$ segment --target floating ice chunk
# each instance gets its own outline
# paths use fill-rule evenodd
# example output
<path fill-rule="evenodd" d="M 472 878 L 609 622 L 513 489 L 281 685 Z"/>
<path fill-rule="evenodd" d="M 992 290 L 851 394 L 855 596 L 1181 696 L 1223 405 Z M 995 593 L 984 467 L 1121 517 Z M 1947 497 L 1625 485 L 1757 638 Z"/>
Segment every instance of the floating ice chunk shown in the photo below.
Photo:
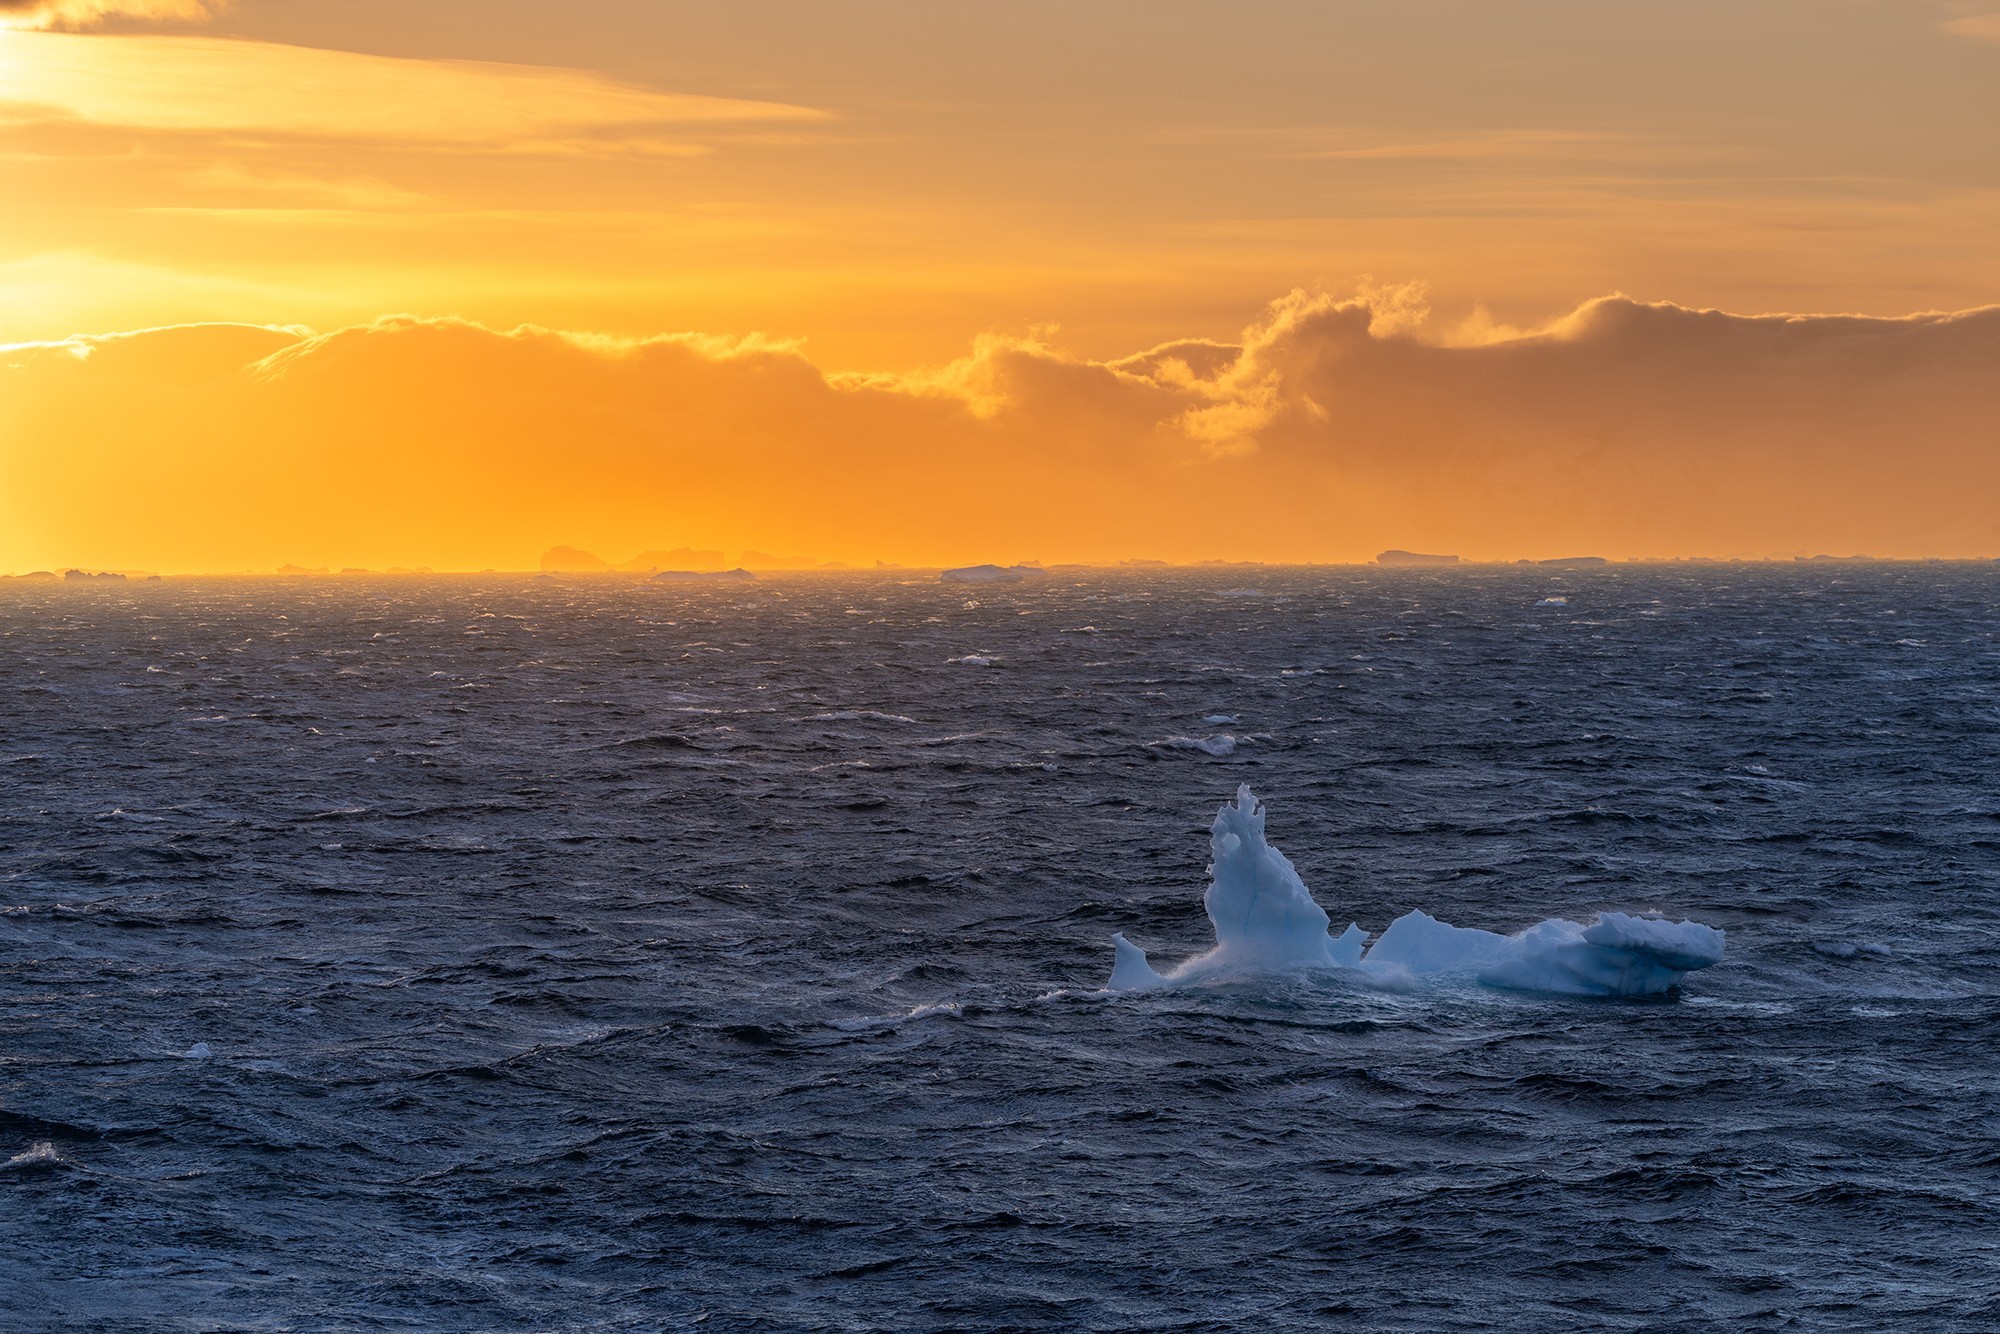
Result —
<path fill-rule="evenodd" d="M 208 1045 L 204 1042 L 198 1042 L 181 1054 L 183 1059 L 196 1060 L 205 1060 L 210 1058 L 212 1054 Z"/>
<path fill-rule="evenodd" d="M 1216 936 L 1216 947 L 1164 974 L 1154 969 L 1143 951 L 1118 934 L 1110 991 L 1134 990 L 1237 974 L 1312 968 L 1359 969 L 1359 980 L 1400 987 L 1414 980 L 1463 980 L 1500 988 L 1562 995 L 1630 997 L 1664 994 L 1688 972 L 1711 966 L 1723 958 L 1724 932 L 1702 924 L 1606 911 L 1592 925 L 1552 918 L 1513 935 L 1453 926 L 1417 909 L 1394 921 L 1363 955 L 1367 932 L 1352 924 L 1337 939 L 1329 934 L 1329 918 L 1308 891 L 1291 863 L 1265 839 L 1263 807 L 1244 785 L 1233 804 L 1224 805 L 1212 825 L 1210 883 L 1203 900 Z"/>

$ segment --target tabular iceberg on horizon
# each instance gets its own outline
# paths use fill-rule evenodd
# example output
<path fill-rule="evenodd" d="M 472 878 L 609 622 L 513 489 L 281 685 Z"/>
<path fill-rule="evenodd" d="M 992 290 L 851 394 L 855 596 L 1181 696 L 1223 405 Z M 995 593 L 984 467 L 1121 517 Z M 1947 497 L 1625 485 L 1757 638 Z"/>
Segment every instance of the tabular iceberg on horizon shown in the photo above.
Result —
<path fill-rule="evenodd" d="M 1226 976 L 1310 968 L 1353 968 L 1386 980 L 1404 977 L 1473 981 L 1504 989 L 1577 996 L 1638 997 L 1664 994 L 1691 971 L 1712 966 L 1723 958 L 1724 931 L 1698 923 L 1605 911 L 1590 925 L 1552 918 L 1513 935 L 1448 925 L 1416 909 L 1397 919 L 1363 952 L 1369 934 L 1355 923 L 1334 937 L 1328 916 L 1313 898 L 1289 859 L 1266 841 L 1264 807 L 1244 784 L 1233 803 L 1223 805 L 1212 826 L 1210 881 L 1203 900 L 1217 939 L 1215 947 L 1162 975 L 1122 933 L 1112 936 L 1117 958 L 1107 989 L 1121 991 L 1193 983 Z"/>

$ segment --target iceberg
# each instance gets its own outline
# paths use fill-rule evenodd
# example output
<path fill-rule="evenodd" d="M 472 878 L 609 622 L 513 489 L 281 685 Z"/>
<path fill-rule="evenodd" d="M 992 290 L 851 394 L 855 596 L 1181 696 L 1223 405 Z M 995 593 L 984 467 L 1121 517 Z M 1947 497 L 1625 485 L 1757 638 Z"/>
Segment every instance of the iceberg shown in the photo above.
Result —
<path fill-rule="evenodd" d="M 1725 932 L 1699 923 L 1605 911 L 1591 925 L 1553 918 L 1511 935 L 1448 924 L 1416 909 L 1395 920 L 1367 949 L 1368 933 L 1352 922 L 1337 936 L 1330 932 L 1330 919 L 1305 886 L 1292 863 L 1265 838 L 1265 808 L 1245 784 L 1212 824 L 1210 882 L 1203 899 L 1217 941 L 1212 949 L 1162 974 L 1153 967 L 1144 951 L 1120 934 L 1112 936 L 1116 959 L 1107 990 L 1127 991 L 1198 983 L 1226 976 L 1310 969 L 1345 969 L 1374 981 L 1471 982 L 1502 989 L 1564 996 L 1639 997 L 1661 995 L 1677 985 L 1685 974 L 1717 964 L 1723 957 Z"/>
<path fill-rule="evenodd" d="M 992 564 L 944 569 L 938 579 L 943 583 L 1001 584 L 1016 583 L 1035 578 L 1046 577 L 1047 571 L 1037 566 L 1019 565 L 1004 567 Z"/>

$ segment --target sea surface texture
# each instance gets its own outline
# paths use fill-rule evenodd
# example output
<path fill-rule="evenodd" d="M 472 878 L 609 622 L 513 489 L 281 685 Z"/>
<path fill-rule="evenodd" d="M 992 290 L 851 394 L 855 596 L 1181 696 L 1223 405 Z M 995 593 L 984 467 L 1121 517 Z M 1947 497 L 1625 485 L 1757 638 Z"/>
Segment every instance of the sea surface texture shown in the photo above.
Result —
<path fill-rule="evenodd" d="M 196 581 L 0 588 L 0 1327 L 9 1331 L 358 1330 L 1995 1330 L 2000 1305 L 2000 566 L 1816 565 L 1089 573 L 977 588 L 895 573 L 650 586 L 616 578 Z M 1468 985 L 1385 990 L 1333 969 L 1107 995 L 1116 930 L 1167 966 L 1213 943 L 1201 905 L 1210 821 L 1243 782 L 1268 804 L 1268 831 L 1334 921 L 1378 932 L 1406 910 L 1500 931 L 1607 910 L 1662 913 L 1726 929 L 1727 956 L 1661 1001 L 1558 1000 Z"/>

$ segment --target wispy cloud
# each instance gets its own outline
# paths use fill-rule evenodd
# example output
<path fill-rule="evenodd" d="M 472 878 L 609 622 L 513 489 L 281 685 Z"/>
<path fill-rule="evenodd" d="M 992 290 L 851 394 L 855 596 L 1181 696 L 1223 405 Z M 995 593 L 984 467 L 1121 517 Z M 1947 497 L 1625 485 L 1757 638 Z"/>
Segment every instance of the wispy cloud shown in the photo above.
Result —
<path fill-rule="evenodd" d="M 232 39 L 189 36 L 92 36 L 15 32 L 0 35 L 0 113 L 17 123 L 48 120 L 159 131 L 222 133 L 241 138 L 308 138 L 402 144 L 540 149 L 659 139 L 692 127 L 812 122 L 825 113 L 801 106 L 668 92 L 616 81 L 585 70 L 488 62 L 396 58 Z"/>
<path fill-rule="evenodd" d="M 406 209 L 432 202 L 424 195 L 367 175 L 321 175 L 278 169 L 263 169 L 240 162 L 216 160 L 186 174 L 185 181 L 206 194 L 288 206 L 372 211 Z"/>
<path fill-rule="evenodd" d="M 0 0 L 0 27 L 39 29 L 67 29 L 86 28 L 109 18 L 121 17 L 148 20 L 203 21 L 228 8 L 232 0 Z"/>
<path fill-rule="evenodd" d="M 1538 169 L 1565 164 L 1619 164 L 1642 168 L 1677 163 L 1715 161 L 1743 157 L 1743 149 L 1695 139 L 1675 138 L 1656 133 L 1544 129 L 1472 130 L 1424 138 L 1388 138 L 1357 133 L 1339 136 L 1349 141 L 1328 147 L 1304 146 L 1285 155 L 1302 159 L 1341 162 L 1479 164 L 1497 167 L 1524 166 Z"/>
<path fill-rule="evenodd" d="M 1628 136 L 1613 133 L 1576 131 L 1511 130 L 1476 133 L 1446 138 L 1365 144 L 1305 151 L 1303 157 L 1328 160 L 1491 160 L 1568 158 L 1583 155 L 1625 155 L 1639 142 Z"/>
<path fill-rule="evenodd" d="M 2000 42 L 2000 11 L 1963 17 L 1942 24 L 1944 31 L 1960 36 L 1985 41 Z"/>

